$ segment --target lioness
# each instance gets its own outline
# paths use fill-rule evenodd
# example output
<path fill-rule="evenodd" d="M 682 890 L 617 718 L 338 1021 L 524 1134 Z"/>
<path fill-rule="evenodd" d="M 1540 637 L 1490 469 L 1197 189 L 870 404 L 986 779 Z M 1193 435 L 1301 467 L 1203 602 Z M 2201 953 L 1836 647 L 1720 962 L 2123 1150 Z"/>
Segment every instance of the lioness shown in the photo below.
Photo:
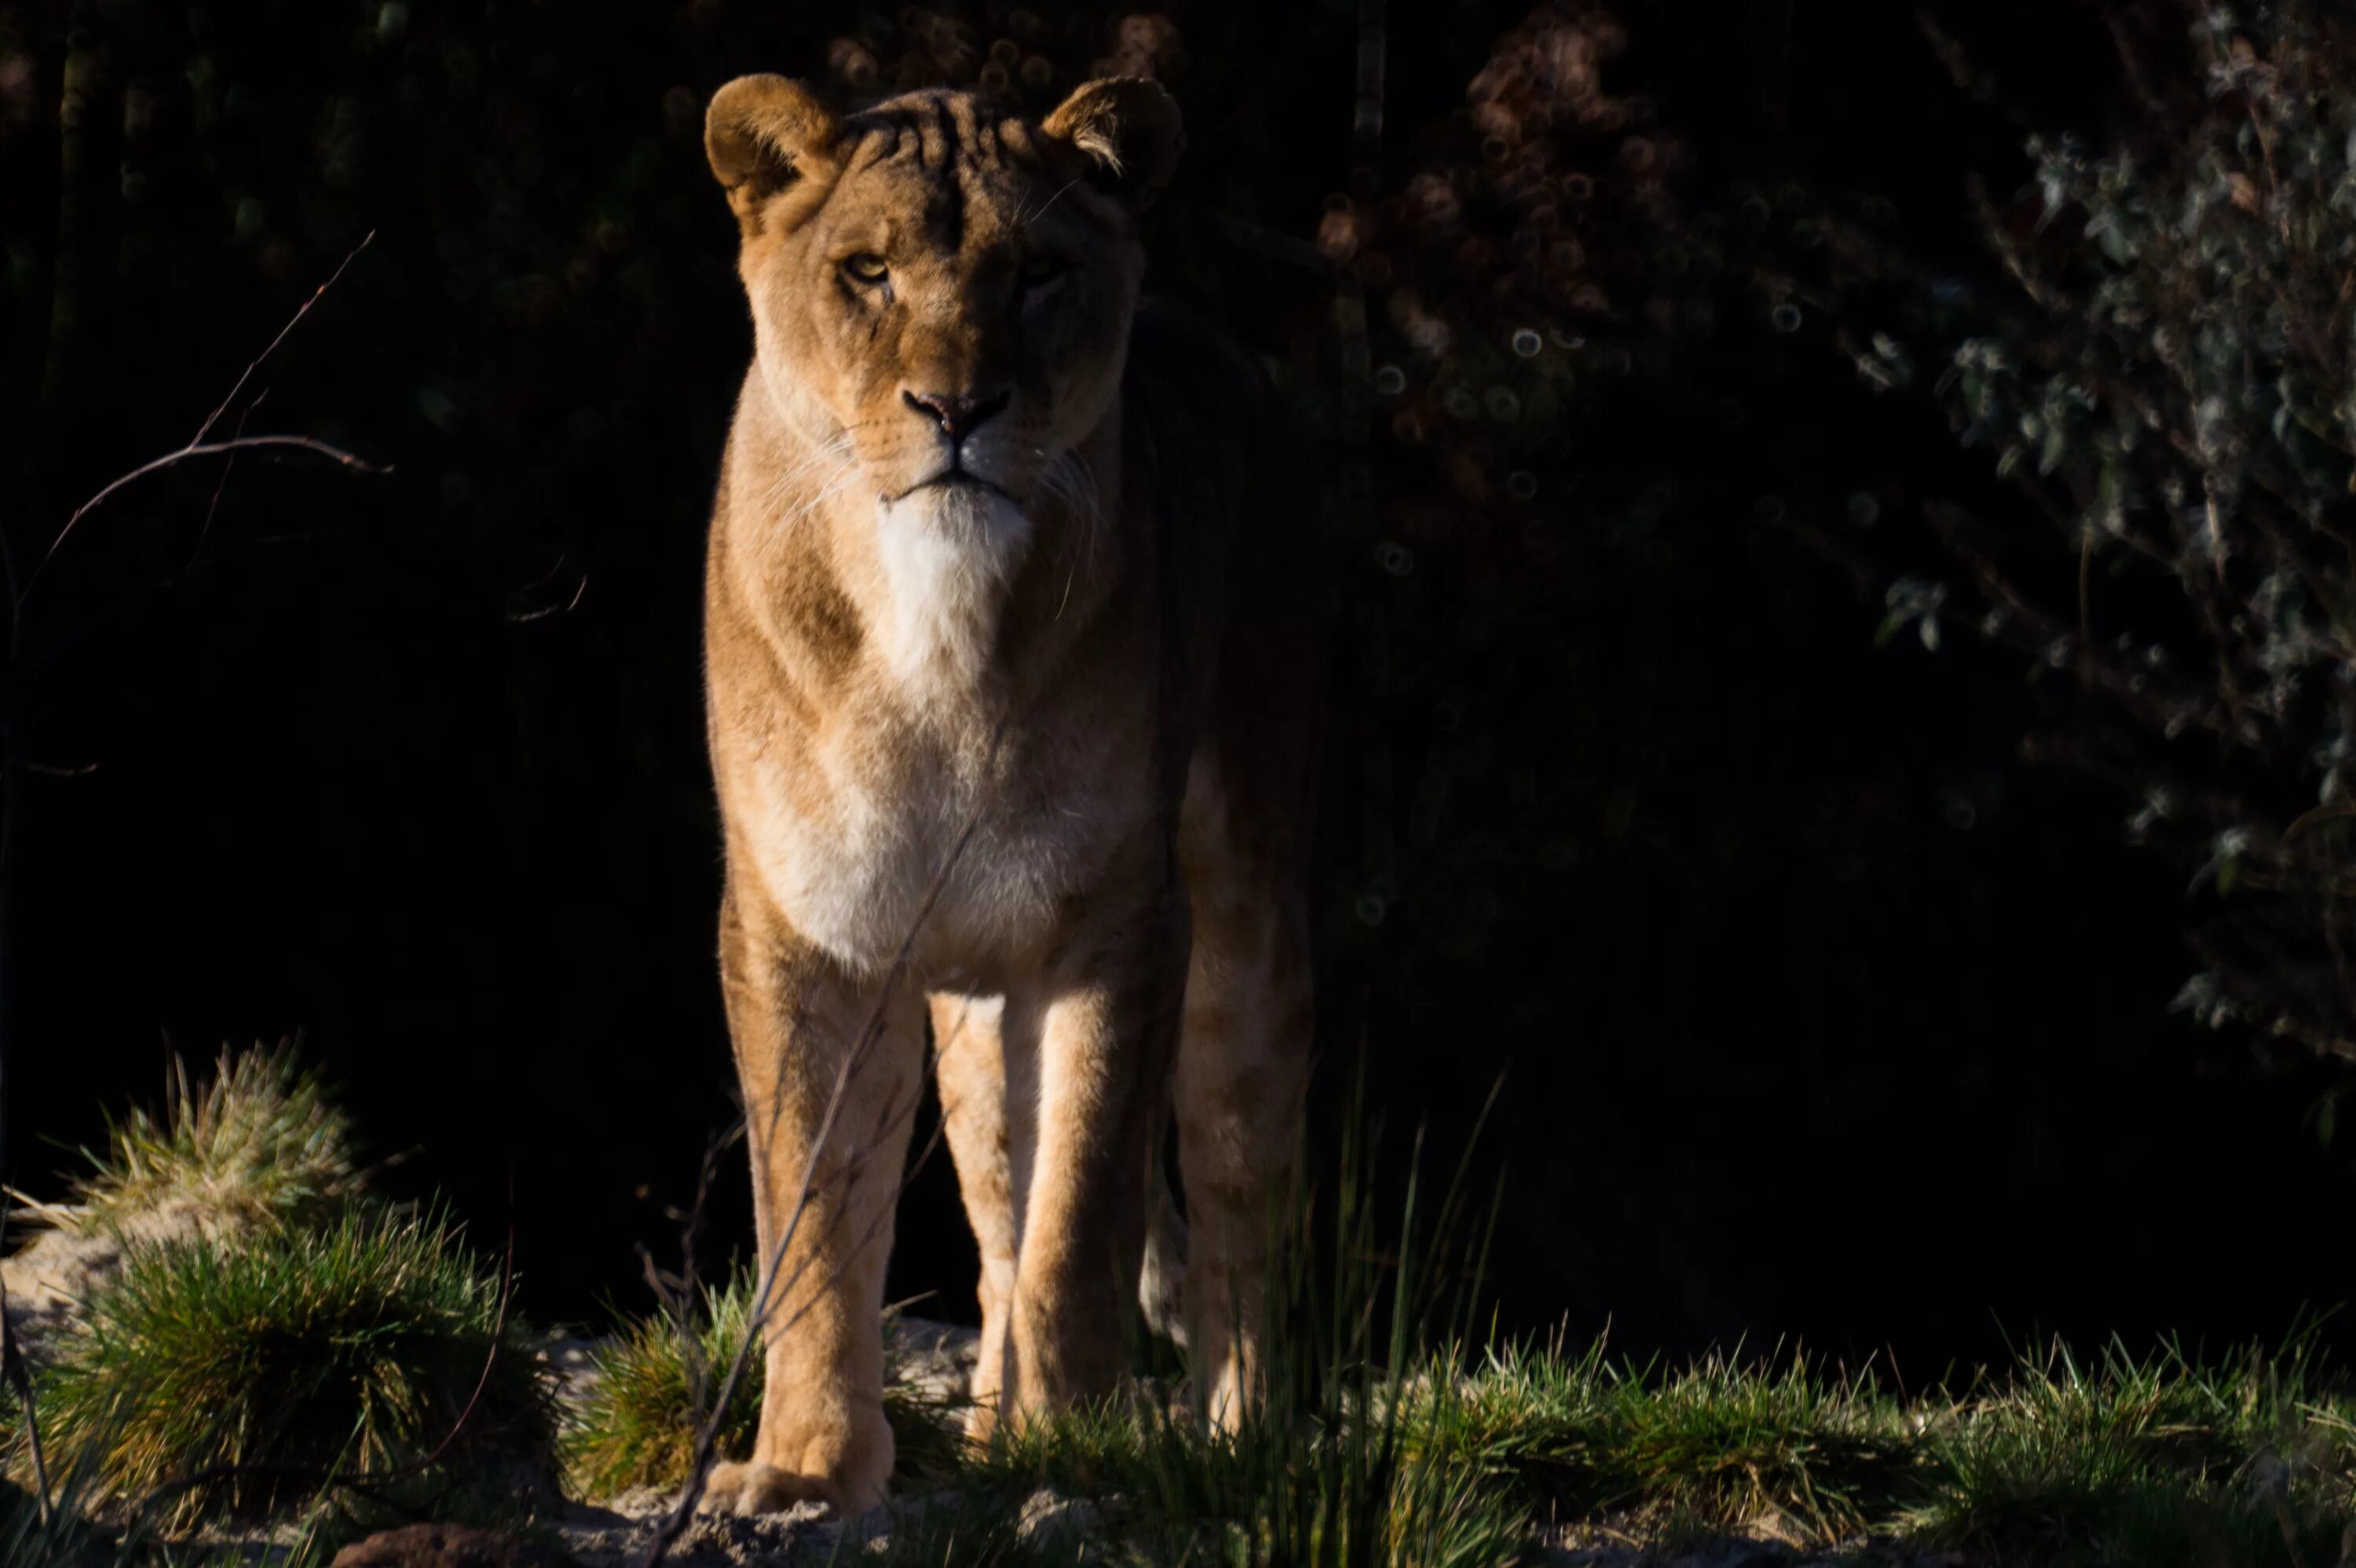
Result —
<path fill-rule="evenodd" d="M 980 1425 L 1110 1390 L 1123 1369 L 1163 1135 L 1173 1109 L 1187 1216 L 1186 1329 L 1198 1392 L 1214 1419 L 1232 1421 L 1252 1392 L 1269 1195 L 1286 1179 L 1312 1033 L 1305 881 L 1319 644 L 1305 513 L 1284 502 L 1266 394 L 1250 367 L 1201 326 L 1141 300 L 1136 211 L 1171 175 L 1183 140 L 1175 104 L 1145 80 L 1091 81 L 1035 125 L 962 91 L 917 92 L 840 118 L 797 82 L 759 75 L 730 82 L 710 102 L 705 148 L 737 219 L 756 346 L 728 442 L 709 541 L 706 641 L 710 744 L 726 830 L 722 976 L 749 1125 L 761 1258 L 778 1271 L 759 1435 L 750 1459 L 714 1471 L 714 1503 L 754 1513 L 815 1498 L 854 1510 L 881 1498 L 894 1459 L 882 1403 L 881 1291 L 930 1017 L 947 1134 L 982 1259 Z"/>

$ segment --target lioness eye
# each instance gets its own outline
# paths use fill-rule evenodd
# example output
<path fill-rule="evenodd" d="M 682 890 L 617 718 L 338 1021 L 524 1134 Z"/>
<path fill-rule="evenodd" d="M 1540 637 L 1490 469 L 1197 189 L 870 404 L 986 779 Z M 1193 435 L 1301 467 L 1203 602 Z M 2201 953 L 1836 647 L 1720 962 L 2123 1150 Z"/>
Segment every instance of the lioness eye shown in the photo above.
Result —
<path fill-rule="evenodd" d="M 1051 256 L 1035 255 L 1024 259 L 1020 268 L 1020 276 L 1023 288 L 1035 289 L 1052 282 L 1066 271 L 1063 261 Z"/>
<path fill-rule="evenodd" d="M 841 265 L 845 273 L 860 283 L 873 285 L 884 282 L 888 273 L 888 267 L 884 258 L 873 253 L 859 253 L 847 258 Z"/>

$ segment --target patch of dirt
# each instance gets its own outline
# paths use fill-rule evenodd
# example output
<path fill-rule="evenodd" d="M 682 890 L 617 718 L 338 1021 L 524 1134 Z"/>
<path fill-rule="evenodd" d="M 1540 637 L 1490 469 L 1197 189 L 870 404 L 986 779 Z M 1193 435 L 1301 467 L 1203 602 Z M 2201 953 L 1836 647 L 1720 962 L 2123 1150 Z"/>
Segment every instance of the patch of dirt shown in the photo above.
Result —
<path fill-rule="evenodd" d="M 135 1211 L 102 1225 L 79 1226 L 67 1222 L 38 1231 L 26 1246 L 0 1261 L 0 1290 L 5 1292 L 7 1321 L 29 1358 L 41 1360 L 44 1347 L 75 1328 L 80 1303 L 117 1276 L 128 1249 L 220 1235 L 235 1224 L 211 1207 L 192 1200 L 175 1200 L 154 1208 Z"/>
<path fill-rule="evenodd" d="M 684 1568 L 758 1568 L 762 1565 L 823 1562 L 830 1555 L 839 1529 L 830 1509 L 819 1504 L 806 1504 L 787 1513 L 755 1519 L 706 1514 L 693 1519 L 668 1557 Z M 675 1499 L 669 1495 L 648 1491 L 619 1498 L 611 1508 L 574 1503 L 551 1521 L 569 1552 L 584 1568 L 624 1568 L 641 1555 Z"/>

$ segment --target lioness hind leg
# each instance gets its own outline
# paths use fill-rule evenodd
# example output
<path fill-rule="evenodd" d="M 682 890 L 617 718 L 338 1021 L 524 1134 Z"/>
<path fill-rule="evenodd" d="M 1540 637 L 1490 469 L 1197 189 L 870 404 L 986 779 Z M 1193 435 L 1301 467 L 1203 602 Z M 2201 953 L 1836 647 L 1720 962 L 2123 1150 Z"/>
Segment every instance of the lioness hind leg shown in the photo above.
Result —
<path fill-rule="evenodd" d="M 884 1413 L 881 1312 L 884 1276 L 921 1068 L 922 1019 L 913 989 L 884 995 L 877 984 L 853 977 L 732 886 L 722 918 L 722 976 L 747 1120 L 761 1270 L 769 1276 L 765 1354 L 766 1386 L 755 1443 L 749 1461 L 720 1467 L 711 1477 L 708 1504 L 739 1512 L 770 1512 L 812 1499 L 854 1513 L 882 1501 L 895 1454 Z"/>
<path fill-rule="evenodd" d="M 1194 902 L 1194 937 L 1175 1073 L 1175 1104 L 1187 1217 L 1188 1248 L 1184 1296 L 1196 1399 L 1215 1426 L 1232 1430 L 1259 1392 L 1259 1351 L 1270 1251 L 1287 1199 L 1312 1049 L 1312 993 L 1306 912 L 1298 893 L 1269 891 L 1225 858 L 1205 856 L 1190 868 Z"/>
<path fill-rule="evenodd" d="M 1004 998 L 935 994 L 930 1003 L 937 1082 L 947 1139 L 956 1166 L 963 1203 L 981 1256 L 978 1293 L 982 1317 L 979 1357 L 971 1382 L 966 1429 L 969 1440 L 984 1442 L 994 1429 L 1001 1392 L 1018 1250 L 1011 1139 L 1020 1129 L 1011 1127 L 1008 1116 L 1008 1079 L 1023 1079 L 1024 1095 L 1036 1092 L 1028 1084 L 1034 1056 L 1025 1049 L 1012 1061 L 1001 1031 Z"/>

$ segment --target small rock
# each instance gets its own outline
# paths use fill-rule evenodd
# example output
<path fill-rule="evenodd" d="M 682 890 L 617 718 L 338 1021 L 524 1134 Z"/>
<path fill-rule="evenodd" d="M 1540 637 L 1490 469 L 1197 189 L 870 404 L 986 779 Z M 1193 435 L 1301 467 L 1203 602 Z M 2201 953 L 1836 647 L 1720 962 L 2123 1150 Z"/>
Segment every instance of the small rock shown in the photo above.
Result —
<path fill-rule="evenodd" d="M 1100 1523 L 1098 1509 L 1091 1502 L 1066 1499 L 1048 1488 L 1040 1488 L 1026 1499 L 1020 1512 L 1017 1526 L 1018 1535 L 1028 1543 L 1041 1544 L 1089 1535 Z"/>
<path fill-rule="evenodd" d="M 744 1565 L 780 1563 L 795 1558 L 804 1547 L 819 1547 L 834 1515 L 823 1504 L 803 1503 L 783 1513 L 751 1517 L 728 1514 L 697 1514 L 682 1534 L 672 1555 L 677 1561 Z M 813 1553 L 815 1562 L 829 1562 L 830 1554 L 821 1547 Z"/>
<path fill-rule="evenodd" d="M 979 1358 L 980 1339 L 979 1330 L 917 1318 L 895 1316 L 886 1323 L 887 1358 L 894 1378 L 931 1399 L 960 1399 L 969 1387 L 973 1368 Z"/>
<path fill-rule="evenodd" d="M 333 1561 L 331 1568 L 579 1568 L 573 1558 L 552 1546 L 499 1531 L 462 1525 L 418 1524 L 380 1532 L 345 1547 Z"/>

